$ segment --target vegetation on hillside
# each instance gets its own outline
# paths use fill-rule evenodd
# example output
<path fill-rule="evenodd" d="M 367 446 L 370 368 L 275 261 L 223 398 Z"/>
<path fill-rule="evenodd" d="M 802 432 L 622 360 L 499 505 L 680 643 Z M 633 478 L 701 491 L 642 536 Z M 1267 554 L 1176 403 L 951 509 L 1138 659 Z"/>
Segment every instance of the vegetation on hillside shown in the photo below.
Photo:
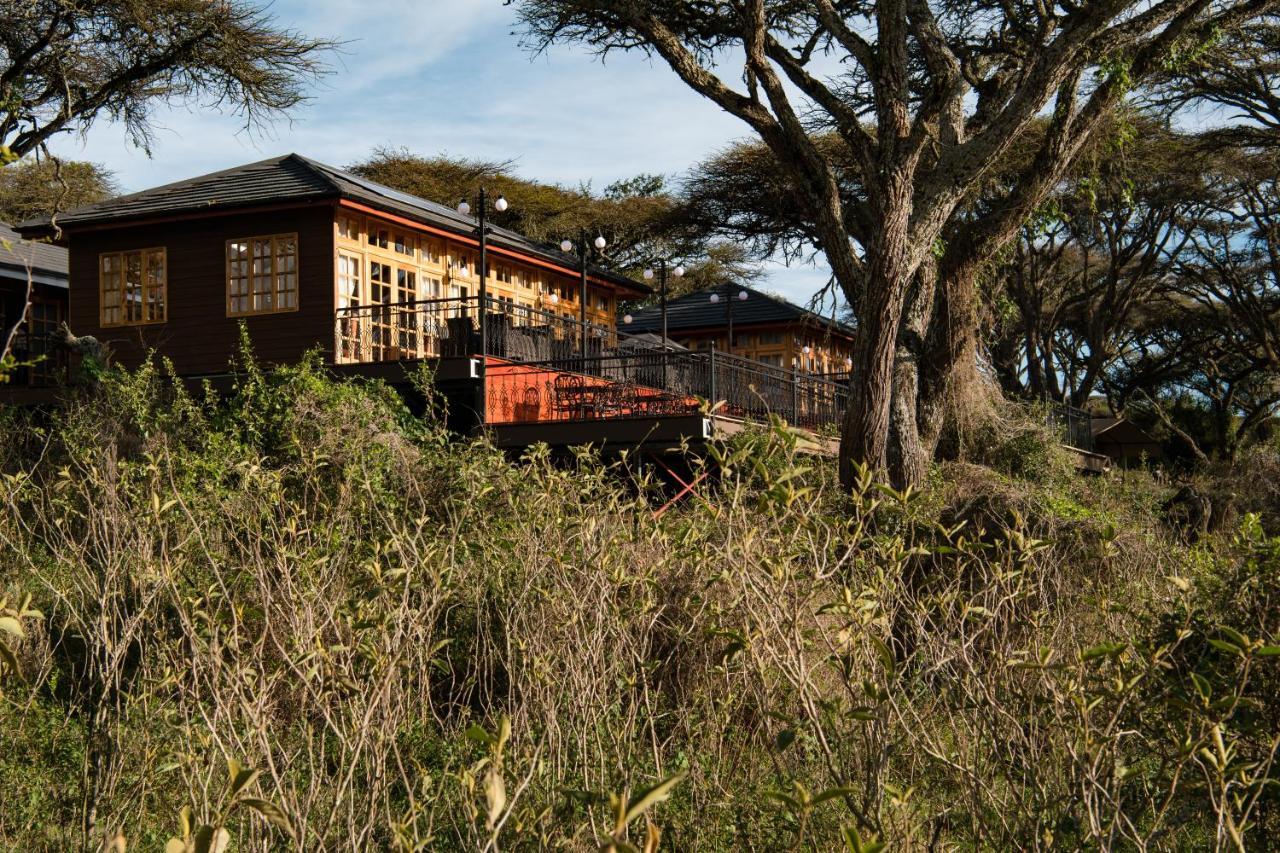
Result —
<path fill-rule="evenodd" d="M 760 429 L 714 449 L 715 485 L 655 520 L 656 494 L 642 472 L 583 454 L 563 465 L 535 447 L 515 465 L 484 442 L 450 438 L 436 417 L 413 418 L 386 387 L 330 381 L 313 361 L 265 375 L 246 359 L 231 399 L 187 395 L 158 368 L 106 372 L 100 385 L 53 414 L 0 414 L 0 667 L 0 846 L 23 850 L 170 849 L 637 849 L 1038 848 L 1255 849 L 1280 833 L 1274 761 L 1280 730 L 1280 542 L 1250 513 L 1194 542 L 1160 518 L 1167 489 L 1134 471 L 1087 483 L 1072 478 L 1032 427 L 986 443 L 984 462 L 936 466 L 921 492 L 895 492 L 864 474 L 843 494 L 827 461 L 798 457 L 786 430 Z"/>

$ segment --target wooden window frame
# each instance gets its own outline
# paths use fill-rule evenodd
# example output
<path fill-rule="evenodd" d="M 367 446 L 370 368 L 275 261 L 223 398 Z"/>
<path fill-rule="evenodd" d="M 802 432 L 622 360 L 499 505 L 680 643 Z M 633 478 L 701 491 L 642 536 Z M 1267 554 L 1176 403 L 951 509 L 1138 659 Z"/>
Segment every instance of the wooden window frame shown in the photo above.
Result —
<path fill-rule="evenodd" d="M 115 328 L 154 325 L 166 324 L 169 301 L 167 289 L 169 266 L 167 258 L 167 248 L 162 245 L 143 248 L 100 253 L 98 259 L 99 327 L 104 328 Z M 162 258 L 163 276 L 160 288 L 162 309 L 160 318 L 132 320 L 126 318 L 127 289 L 124 283 L 126 272 L 126 256 L 139 255 L 142 280 L 140 284 L 141 305 L 145 305 L 147 257 L 158 252 Z M 103 261 L 109 257 L 114 257 L 120 265 L 118 271 L 118 293 L 120 300 L 116 307 L 121 318 L 114 322 L 107 322 L 105 314 L 106 309 L 105 298 L 107 290 L 104 284 Z"/>
<path fill-rule="evenodd" d="M 227 239 L 224 246 L 225 282 L 225 317 L 236 318 L 295 312 L 300 310 L 301 277 L 300 272 L 300 244 L 297 232 Z M 252 288 L 253 278 L 253 245 L 255 241 L 270 241 L 271 246 L 270 255 L 272 266 L 270 274 L 272 285 L 272 308 L 232 311 L 232 284 L 230 247 L 234 243 L 243 243 L 247 245 L 246 259 L 248 266 L 245 278 L 248 288 L 244 296 L 252 306 L 255 294 Z M 292 240 L 294 262 L 292 271 L 294 278 L 292 307 L 279 307 L 279 298 L 282 291 L 279 287 L 279 273 L 275 268 L 276 260 L 280 255 L 277 250 L 277 241 Z"/>

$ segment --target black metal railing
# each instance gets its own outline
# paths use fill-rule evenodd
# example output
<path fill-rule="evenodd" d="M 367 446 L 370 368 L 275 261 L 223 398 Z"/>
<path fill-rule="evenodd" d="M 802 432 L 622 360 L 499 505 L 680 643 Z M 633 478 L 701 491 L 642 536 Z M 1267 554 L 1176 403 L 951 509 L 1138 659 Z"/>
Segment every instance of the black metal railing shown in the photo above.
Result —
<path fill-rule="evenodd" d="M 1094 445 L 1091 424 L 1091 415 L 1083 409 L 1055 402 L 1047 402 L 1047 419 L 1050 426 L 1058 431 L 1064 444 L 1080 450 L 1093 451 Z"/>
<path fill-rule="evenodd" d="M 705 402 L 715 404 L 719 414 L 762 421 L 774 413 L 793 425 L 815 429 L 839 423 L 847 400 L 847 383 L 766 364 L 714 350 L 692 352 L 550 312 L 491 297 L 483 314 L 484 334 L 478 296 L 346 307 L 336 312 L 336 361 L 352 363 L 486 355 L 506 362 L 485 368 L 485 421 L 492 423 L 683 414 L 696 413 Z"/>
<path fill-rule="evenodd" d="M 479 297 L 452 298 L 384 303 L 339 308 L 335 318 L 335 350 L 338 363 L 362 363 L 427 358 L 487 355 L 518 361 L 533 362 L 605 355 L 618 346 L 618 334 L 609 328 L 507 301 L 489 298 L 483 315 L 487 334 L 482 336 Z"/>
<path fill-rule="evenodd" d="M 711 403 L 717 414 L 762 421 L 776 414 L 792 425 L 813 429 L 838 426 L 847 400 L 847 388 L 828 381 L 715 352 L 653 351 L 492 367 L 486 372 L 486 421 L 495 424 L 540 421 L 605 419 L 695 414 Z"/>

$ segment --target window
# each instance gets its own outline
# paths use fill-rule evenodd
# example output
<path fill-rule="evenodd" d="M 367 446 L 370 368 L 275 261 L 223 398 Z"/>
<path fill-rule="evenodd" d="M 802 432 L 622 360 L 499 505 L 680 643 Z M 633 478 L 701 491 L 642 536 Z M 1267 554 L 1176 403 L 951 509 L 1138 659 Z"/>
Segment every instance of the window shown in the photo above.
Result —
<path fill-rule="evenodd" d="M 783 333 L 779 331 L 774 331 L 770 332 L 760 332 L 758 340 L 760 346 L 771 345 L 779 345 L 783 343 Z"/>
<path fill-rule="evenodd" d="M 510 266 L 500 264 L 495 266 L 495 271 L 494 278 L 499 282 L 507 284 L 511 284 L 513 280 L 512 269 Z"/>
<path fill-rule="evenodd" d="M 438 240 L 429 238 L 420 238 L 420 245 L 423 264 L 439 267 L 443 262 L 444 250 L 442 242 Z"/>
<path fill-rule="evenodd" d="M 370 299 L 371 304 L 388 304 L 392 302 L 392 270 L 391 265 L 371 260 L 369 267 Z"/>
<path fill-rule="evenodd" d="M 369 244 L 378 248 L 387 249 L 390 244 L 390 233 L 388 229 L 373 229 L 371 228 L 369 232 Z"/>
<path fill-rule="evenodd" d="M 471 270 L 473 266 L 471 253 L 467 252 L 456 252 L 451 259 L 451 267 L 457 277 L 470 278 L 472 274 Z"/>
<path fill-rule="evenodd" d="M 355 217 L 341 214 L 337 216 L 337 226 L 339 238 L 359 242 L 360 238 L 359 220 Z"/>
<path fill-rule="evenodd" d="M 355 307 L 362 304 L 361 271 L 362 262 L 359 257 L 344 254 L 340 253 L 338 257 L 338 286 L 339 308 Z"/>
<path fill-rule="evenodd" d="M 289 234 L 231 240 L 226 243 L 227 261 L 227 312 L 229 316 L 245 315 L 296 310 L 298 306 L 297 235 Z"/>
<path fill-rule="evenodd" d="M 757 360 L 763 364 L 776 367 L 783 367 L 783 357 L 780 355 L 765 355 L 763 356 L 758 356 Z"/>
<path fill-rule="evenodd" d="M 396 269 L 396 302 L 413 302 L 418 299 L 417 282 L 417 275 L 414 270 L 400 268 Z"/>
<path fill-rule="evenodd" d="M 414 238 L 410 235 L 398 232 L 394 234 L 393 249 L 396 253 L 412 257 L 415 253 L 414 244 Z"/>
<path fill-rule="evenodd" d="M 167 261 L 165 248 L 156 248 L 100 255 L 100 325 L 105 327 L 166 322 L 167 317 Z"/>

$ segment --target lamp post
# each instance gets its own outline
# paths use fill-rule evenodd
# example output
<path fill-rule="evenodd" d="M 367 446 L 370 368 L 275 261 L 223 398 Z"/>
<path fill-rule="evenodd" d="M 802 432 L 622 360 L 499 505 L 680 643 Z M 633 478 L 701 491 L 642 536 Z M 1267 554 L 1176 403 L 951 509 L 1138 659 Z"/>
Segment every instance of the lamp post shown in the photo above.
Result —
<path fill-rule="evenodd" d="M 669 350 L 668 321 L 667 304 L 668 258 L 660 258 L 658 262 L 661 329 L 661 350 L 662 354 L 661 371 L 662 385 L 665 390 L 667 373 L 667 354 Z M 684 265 L 677 264 L 671 271 L 671 275 L 678 279 L 683 277 L 685 273 Z M 654 271 L 652 267 L 646 267 L 643 272 L 643 276 L 646 281 L 651 281 L 654 277 Z"/>
<path fill-rule="evenodd" d="M 598 253 L 607 247 L 607 241 L 602 235 L 598 235 L 591 244 L 588 243 L 586 229 L 580 229 L 577 247 L 580 269 L 580 292 L 579 296 L 580 318 L 580 356 L 585 360 L 587 353 L 587 342 L 588 338 L 587 315 L 588 263 L 592 245 Z M 569 253 L 573 251 L 575 247 L 571 239 L 566 239 L 561 242 L 560 247 L 562 251 Z"/>
<path fill-rule="evenodd" d="M 478 269 L 480 280 L 478 296 L 480 333 L 481 342 L 480 347 L 482 356 L 488 356 L 488 332 L 487 315 L 488 309 L 487 276 L 487 230 L 486 219 L 488 200 L 485 188 L 481 186 L 477 195 L 476 215 L 478 238 Z M 500 213 L 508 209 L 508 202 L 500 193 L 493 204 L 495 210 Z M 470 215 L 472 207 L 465 197 L 458 203 L 458 212 L 465 216 Z"/>
<path fill-rule="evenodd" d="M 730 294 L 727 292 L 726 296 L 727 308 L 726 306 L 727 316 L 728 337 L 727 348 L 729 354 L 733 355 L 734 346 L 733 325 L 733 298 L 729 298 Z M 748 293 L 744 288 L 737 293 L 736 297 L 737 301 L 746 301 L 749 297 Z M 713 304 L 720 302 L 720 296 L 718 292 L 714 291 L 710 294 L 709 301 Z M 726 282 L 726 291 L 732 291 L 732 284 Z"/>

